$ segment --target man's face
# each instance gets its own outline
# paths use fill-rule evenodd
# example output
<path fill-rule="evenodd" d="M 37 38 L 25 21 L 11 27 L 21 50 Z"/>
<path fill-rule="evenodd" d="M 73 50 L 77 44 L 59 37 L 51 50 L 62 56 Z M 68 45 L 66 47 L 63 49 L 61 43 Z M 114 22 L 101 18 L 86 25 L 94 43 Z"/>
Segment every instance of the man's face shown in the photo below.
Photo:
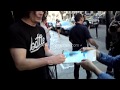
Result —
<path fill-rule="evenodd" d="M 42 11 L 32 11 L 32 13 L 30 15 L 31 20 L 35 23 L 39 23 L 42 19 L 44 12 Z"/>

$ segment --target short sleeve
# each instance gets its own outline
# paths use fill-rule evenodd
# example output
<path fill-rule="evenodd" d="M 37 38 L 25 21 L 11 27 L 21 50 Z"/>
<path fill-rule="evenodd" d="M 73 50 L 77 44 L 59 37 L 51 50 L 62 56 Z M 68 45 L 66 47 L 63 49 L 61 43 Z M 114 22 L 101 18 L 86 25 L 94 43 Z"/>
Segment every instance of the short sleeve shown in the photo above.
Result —
<path fill-rule="evenodd" d="M 15 29 L 10 27 L 9 30 L 9 48 L 23 48 L 27 49 L 26 41 L 24 40 L 26 40 L 24 34 L 16 29 L 15 31 Z"/>
<path fill-rule="evenodd" d="M 43 31 L 43 35 L 45 39 L 45 43 L 47 43 L 46 33 L 45 29 L 41 26 L 40 25 L 40 30 Z"/>
<path fill-rule="evenodd" d="M 84 27 L 84 30 L 86 39 L 88 39 L 92 38 L 88 29 L 86 28 L 88 27 Z"/>

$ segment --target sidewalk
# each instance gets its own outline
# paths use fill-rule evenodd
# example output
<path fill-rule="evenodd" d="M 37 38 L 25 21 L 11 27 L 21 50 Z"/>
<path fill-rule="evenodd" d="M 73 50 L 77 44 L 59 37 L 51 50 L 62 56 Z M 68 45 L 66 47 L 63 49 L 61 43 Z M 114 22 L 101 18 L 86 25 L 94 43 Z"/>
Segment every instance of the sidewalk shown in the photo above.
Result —
<path fill-rule="evenodd" d="M 72 45 L 70 41 L 69 43 L 69 38 L 67 36 L 61 35 L 61 37 L 59 38 L 57 33 L 53 31 L 50 31 L 51 37 L 51 45 L 50 46 L 52 51 L 57 55 L 57 54 L 61 54 L 63 50 L 66 51 L 72 51 Z M 73 73 L 74 69 L 73 64 L 69 64 L 71 67 L 67 69 L 63 69 L 61 65 L 57 65 L 58 80 L 59 79 L 74 79 Z M 105 43 L 102 42 L 97 40 L 96 38 L 95 42 L 96 40 L 96 44 L 97 42 L 99 46 L 100 44 L 99 49 L 99 50 L 104 52 L 107 53 L 107 52 L 105 48 Z M 79 71 L 80 75 L 79 73 L 80 76 L 80 79 L 86 79 L 86 72 L 81 66 Z M 95 62 L 94 61 L 95 65 L 103 71 L 104 71 L 106 70 L 106 66 L 96 61 Z M 96 79 L 97 78 L 95 74 L 93 72 L 92 74 L 92 79 Z M 64 64 L 63 64 L 64 66 L 66 65 Z"/>

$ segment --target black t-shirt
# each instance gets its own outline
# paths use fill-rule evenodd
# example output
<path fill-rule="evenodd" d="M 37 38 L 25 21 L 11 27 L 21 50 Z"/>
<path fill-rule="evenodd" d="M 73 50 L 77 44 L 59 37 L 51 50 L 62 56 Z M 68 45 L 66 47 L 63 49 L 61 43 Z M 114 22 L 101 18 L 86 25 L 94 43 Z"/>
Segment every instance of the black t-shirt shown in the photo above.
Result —
<path fill-rule="evenodd" d="M 81 49 L 80 48 L 88 46 L 87 45 L 87 44 L 86 40 L 92 38 L 86 26 L 82 25 L 83 24 L 76 23 L 76 25 L 72 28 L 70 32 L 69 39 L 72 43 L 73 52 L 74 51 Z"/>
<path fill-rule="evenodd" d="M 88 28 L 90 24 L 88 20 L 84 20 L 83 24 Z"/>
<path fill-rule="evenodd" d="M 46 42 L 46 37 L 45 30 L 41 27 L 38 25 L 37 25 L 34 27 L 31 26 L 27 24 L 20 20 L 20 21 L 17 22 L 12 25 L 11 24 L 9 37 L 10 41 L 10 48 L 23 48 L 27 50 L 26 58 L 40 58 L 45 57 L 45 53 L 44 46 L 47 41 Z M 20 77 L 18 78 L 24 77 L 22 78 L 27 78 L 31 79 L 32 78 L 43 79 L 47 79 L 49 75 L 48 72 L 48 68 L 47 66 L 43 66 L 45 67 L 41 67 L 36 69 L 31 70 L 19 71 L 16 69 L 14 70 L 17 72 L 14 74 L 18 76 L 16 76 L 17 78 Z"/>

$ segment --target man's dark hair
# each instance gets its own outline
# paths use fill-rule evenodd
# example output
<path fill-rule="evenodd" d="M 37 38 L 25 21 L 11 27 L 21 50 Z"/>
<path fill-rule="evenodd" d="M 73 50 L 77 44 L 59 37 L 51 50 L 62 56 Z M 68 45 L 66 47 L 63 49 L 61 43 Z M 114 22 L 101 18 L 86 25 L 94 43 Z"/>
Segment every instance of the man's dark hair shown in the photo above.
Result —
<path fill-rule="evenodd" d="M 13 13 L 15 21 L 17 21 L 24 17 L 28 18 L 29 16 L 30 11 L 13 11 Z"/>
<path fill-rule="evenodd" d="M 44 15 L 42 18 L 42 22 L 43 21 L 47 19 Z"/>
<path fill-rule="evenodd" d="M 75 15 L 74 21 L 75 19 L 75 22 L 81 21 L 79 20 L 82 18 L 82 14 L 78 13 Z"/>
<path fill-rule="evenodd" d="M 16 21 L 24 17 L 25 18 L 29 18 L 29 15 L 31 11 L 13 11 L 13 13 L 15 20 Z M 44 13 L 45 16 L 45 11 L 43 11 Z M 34 12 L 35 14 L 35 11 Z"/>

